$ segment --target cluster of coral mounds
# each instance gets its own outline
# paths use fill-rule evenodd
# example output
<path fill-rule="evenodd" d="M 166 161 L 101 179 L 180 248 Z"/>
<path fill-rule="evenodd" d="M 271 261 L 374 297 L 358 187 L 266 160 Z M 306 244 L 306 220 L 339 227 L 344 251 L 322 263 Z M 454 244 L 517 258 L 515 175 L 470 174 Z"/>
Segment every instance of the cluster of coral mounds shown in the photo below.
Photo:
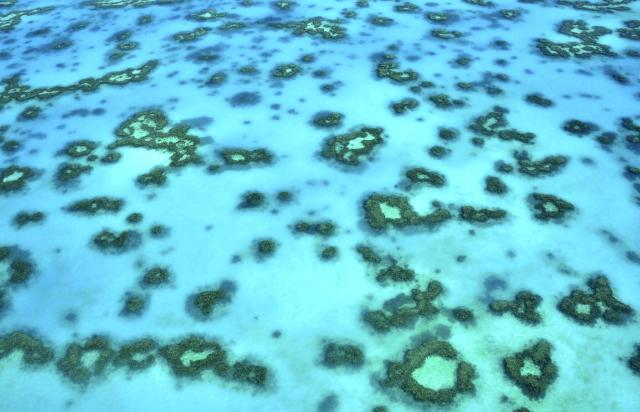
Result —
<path fill-rule="evenodd" d="M 73 343 L 68 345 L 64 353 L 63 357 L 56 361 L 56 366 L 60 373 L 72 383 L 80 385 L 87 385 L 91 380 L 102 376 L 113 359 L 115 355 L 115 351 L 111 346 L 111 344 L 106 336 L 97 335 L 90 338 L 81 343 Z"/>
<path fill-rule="evenodd" d="M 342 20 L 332 20 L 321 17 L 314 17 L 309 19 L 298 21 L 282 23 L 269 23 L 269 26 L 273 28 L 290 30 L 294 35 L 298 36 L 307 35 L 320 37 L 326 40 L 340 40 L 346 38 L 347 34 L 346 29 L 341 25 L 345 22 Z"/>
<path fill-rule="evenodd" d="M 270 73 L 271 77 L 279 79 L 290 79 L 295 77 L 302 71 L 301 67 L 295 64 L 291 63 L 281 64 L 276 66 Z"/>
<path fill-rule="evenodd" d="M 225 379 L 260 387 L 267 383 L 268 370 L 265 366 L 245 360 L 229 364 L 227 352 L 219 343 L 201 336 L 188 336 L 174 343 L 162 346 L 153 338 L 141 338 L 124 343 L 118 349 L 105 335 L 95 335 L 81 341 L 69 344 L 61 355 L 55 362 L 56 367 L 62 376 L 72 383 L 84 387 L 102 377 L 114 368 L 124 368 L 129 372 L 138 372 L 149 368 L 160 358 L 166 360 L 173 373 L 178 377 L 199 378 L 204 372 L 209 371 Z M 0 361 L 15 352 L 21 352 L 23 364 L 31 366 L 42 366 L 54 361 L 55 355 L 54 349 L 32 333 L 24 331 L 16 331 L 0 336 Z"/>
<path fill-rule="evenodd" d="M 222 32 L 230 32 L 244 29 L 248 27 L 246 23 L 239 21 L 230 21 L 218 26 L 217 30 L 221 31 Z"/>
<path fill-rule="evenodd" d="M 432 302 L 443 293 L 443 285 L 439 282 L 432 279 L 426 286 L 424 290 L 417 288 L 411 289 L 410 295 L 400 294 L 384 303 L 383 309 L 363 311 L 362 320 L 377 332 L 388 332 L 393 329 L 402 328 L 409 328 L 413 326 L 419 318 L 427 318 L 436 315 L 439 311 Z"/>
<path fill-rule="evenodd" d="M 85 174 L 89 174 L 93 170 L 93 166 L 89 165 L 84 165 L 80 163 L 64 162 L 58 165 L 58 167 L 55 172 L 54 181 L 57 187 L 67 187 L 76 184 L 81 176 Z"/>
<path fill-rule="evenodd" d="M 502 179 L 496 176 L 487 176 L 485 179 L 485 186 L 484 188 L 486 192 L 497 195 L 502 195 L 508 192 L 509 189 Z"/>
<path fill-rule="evenodd" d="M 140 232 L 133 230 L 116 231 L 107 229 L 104 229 L 93 236 L 91 240 L 92 245 L 96 247 L 100 252 L 107 254 L 121 254 L 130 251 L 139 247 L 142 241 L 142 237 Z"/>
<path fill-rule="evenodd" d="M 20 83 L 20 76 L 16 74 L 2 80 L 4 84 L 4 89 L 0 94 L 0 106 L 8 103 L 12 101 L 23 102 L 34 99 L 41 100 L 46 100 L 54 98 L 64 93 L 83 92 L 95 92 L 101 85 L 109 85 L 122 86 L 132 83 L 146 81 L 149 75 L 159 64 L 159 60 L 151 60 L 141 66 L 118 71 L 109 72 L 98 78 L 89 77 L 82 79 L 73 84 L 66 86 L 59 86 L 34 88 Z"/>
<path fill-rule="evenodd" d="M 528 199 L 534 210 L 534 218 L 541 221 L 561 221 L 568 213 L 576 210 L 576 207 L 570 202 L 552 194 L 532 193 L 528 198 Z"/>
<path fill-rule="evenodd" d="M 400 100 L 391 103 L 391 107 L 394 113 L 398 115 L 402 115 L 409 111 L 416 110 L 419 105 L 419 101 L 414 98 L 404 98 Z"/>
<path fill-rule="evenodd" d="M 12 165 L 5 168 L 0 168 L 0 193 L 4 193 L 6 194 L 22 190 L 26 186 L 28 181 L 35 179 L 37 176 L 37 172 L 33 169 L 29 167 L 23 166 Z"/>
<path fill-rule="evenodd" d="M 367 22 L 375 26 L 386 27 L 393 25 L 395 22 L 395 20 L 391 18 L 384 16 L 370 16 L 367 20 Z"/>
<path fill-rule="evenodd" d="M 27 225 L 35 224 L 45 221 L 46 216 L 43 212 L 37 211 L 30 212 L 28 211 L 21 211 L 16 214 L 12 219 L 12 223 L 15 228 L 20 229 Z"/>
<path fill-rule="evenodd" d="M 294 1 L 288 0 L 280 0 L 278 1 L 274 1 L 271 5 L 273 8 L 279 11 L 290 11 L 294 9 L 294 8 L 298 6 L 298 3 Z"/>
<path fill-rule="evenodd" d="M 507 213 L 505 210 L 497 208 L 492 209 L 488 208 L 476 208 L 472 206 L 462 206 L 460 209 L 460 219 L 472 223 L 484 223 L 496 221 L 501 221 L 507 217 Z"/>
<path fill-rule="evenodd" d="M 0 32 L 8 32 L 14 29 L 21 21 L 23 16 L 29 16 L 41 14 L 46 13 L 53 10 L 55 8 L 52 6 L 45 7 L 41 7 L 25 10 L 16 11 L 10 12 L 6 14 L 0 14 Z"/>
<path fill-rule="evenodd" d="M 640 374 L 640 341 L 632 335 L 634 302 L 597 276 L 585 285 L 566 283 L 584 264 L 605 270 L 639 264 L 634 231 L 624 225 L 640 202 L 640 121 L 631 109 L 639 80 L 627 58 L 640 58 L 640 23 L 625 13 L 607 16 L 571 11 L 566 3 L 580 10 L 617 11 L 635 0 L 553 1 L 547 0 L 428 2 L 397 0 L 245 0 L 210 2 L 179 0 L 82 0 L 82 6 L 16 11 L 29 1 L 1 0 L 0 17 L 0 60 L 7 69 L 0 77 L 0 145 L 0 239 L 0 306 L 0 321 L 17 327 L 0 329 L 0 375 L 20 383 L 22 369 L 54 374 L 68 386 L 42 395 L 61 409 L 94 402 L 111 389 L 124 389 L 127 404 L 149 401 L 137 395 L 134 385 L 165 384 L 167 403 L 177 404 L 186 394 L 195 406 L 214 400 L 245 410 L 387 411 L 392 410 L 498 410 L 559 409 L 569 384 L 579 393 L 598 392 L 598 397 L 572 397 L 577 409 L 600 409 L 625 393 L 595 373 L 610 361 L 614 380 L 636 379 L 626 367 Z M 621 350 L 583 347 L 583 357 L 559 359 L 586 339 L 594 342 L 618 339 Z M 81 400 L 70 399 L 66 394 L 106 380 L 110 382 Z M 11 389 L 0 403 L 23 404 L 20 393 Z M 290 391 L 291 382 L 308 384 L 312 391 Z M 603 209 L 612 212 L 609 219 L 587 219 Z M 555 11 L 558 17 L 542 28 L 535 26 Z M 536 46 L 552 55 L 572 58 L 555 60 L 540 54 Z M 72 237 L 60 243 L 70 226 L 78 226 Z M 601 196 L 585 196 L 584 189 L 600 189 Z M 594 184 L 582 188 L 578 176 Z"/>
<path fill-rule="evenodd" d="M 227 13 L 221 12 L 215 11 L 217 10 L 210 8 L 206 8 L 208 9 L 204 9 L 191 13 L 187 18 L 197 21 L 213 21 L 219 18 L 227 16 Z"/>
<path fill-rule="evenodd" d="M 356 369 L 362 367 L 365 361 L 365 355 L 361 346 L 353 344 L 333 342 L 327 342 L 322 349 L 322 359 L 321 361 L 324 366 L 331 368 L 343 367 Z"/>
<path fill-rule="evenodd" d="M 399 265 L 395 262 L 390 265 L 380 270 L 379 270 L 375 278 L 378 283 L 385 284 L 389 280 L 395 283 L 400 282 L 410 282 L 414 280 L 416 276 L 415 272 L 411 269 L 405 266 Z"/>
<path fill-rule="evenodd" d="M 599 318 L 606 323 L 618 325 L 626 323 L 634 316 L 635 312 L 632 307 L 622 302 L 615 297 L 612 289 L 606 276 L 602 274 L 598 274 L 587 281 L 587 285 L 592 291 L 586 292 L 576 289 L 571 291 L 569 295 L 561 299 L 557 305 L 558 310 L 568 317 L 580 324 L 587 325 L 595 325 Z"/>
<path fill-rule="evenodd" d="M 126 318 L 133 318 L 140 317 L 147 308 L 148 307 L 149 297 L 145 295 L 135 292 L 126 292 L 124 295 L 122 308 L 119 315 Z"/>
<path fill-rule="evenodd" d="M 58 154 L 67 156 L 71 158 L 75 158 L 90 157 L 96 149 L 98 147 L 98 143 L 94 141 L 84 139 L 68 142 L 58 153 Z"/>
<path fill-rule="evenodd" d="M 421 167 L 414 167 L 409 169 L 405 173 L 405 175 L 410 184 L 411 188 L 415 185 L 423 185 L 440 188 L 446 185 L 446 177 L 442 174 L 438 172 Z"/>
<path fill-rule="evenodd" d="M 525 395 L 532 399 L 539 399 L 544 397 L 548 388 L 557 378 L 557 368 L 551 357 L 552 346 L 548 341 L 541 339 L 537 343 L 503 359 L 502 364 L 504 372 L 509 379 L 520 388 Z"/>
<path fill-rule="evenodd" d="M 30 333 L 25 331 L 14 331 L 0 336 L 0 361 L 16 352 L 21 352 L 22 356 L 22 362 L 27 365 L 34 366 L 40 366 L 48 363 L 52 361 L 54 357 L 54 350 L 50 347 L 42 340 Z"/>
<path fill-rule="evenodd" d="M 626 146 L 630 151 L 631 149 L 634 153 L 638 153 L 640 150 L 640 124 L 634 123 L 629 117 L 624 117 L 620 119 L 622 128 L 627 132 L 633 132 L 625 136 Z M 613 136 L 613 139 L 615 139 L 615 134 L 611 133 L 604 133 L 600 136 Z M 636 190 L 640 190 L 640 189 L 636 188 Z"/>
<path fill-rule="evenodd" d="M 501 315 L 508 312 L 512 314 L 513 316 L 527 324 L 535 325 L 540 323 L 542 319 L 541 315 L 537 312 L 537 308 L 542 301 L 542 297 L 529 291 L 520 291 L 515 295 L 515 299 L 511 301 L 507 300 L 495 300 L 489 304 L 489 310 L 496 315 Z"/>
<path fill-rule="evenodd" d="M 399 63 L 392 60 L 384 60 L 379 62 L 376 68 L 376 74 L 379 79 L 387 78 L 397 83 L 402 83 L 416 81 L 419 77 L 418 73 L 410 69 L 405 71 L 399 70 Z"/>
<path fill-rule="evenodd" d="M 357 244 L 355 250 L 360 256 L 362 260 L 375 268 L 375 280 L 382 286 L 388 285 L 390 280 L 393 284 L 400 283 L 412 283 L 420 276 L 412 269 L 405 264 L 399 263 L 397 259 L 390 255 L 382 256 L 375 251 L 372 247 L 364 244 Z M 436 282 L 430 286 L 437 288 L 440 283 Z M 432 292 L 435 293 L 437 291 L 432 288 Z"/>
<path fill-rule="evenodd" d="M 579 137 L 587 135 L 597 130 L 598 128 L 595 124 L 587 122 L 582 121 L 577 119 L 570 119 L 563 123 L 562 128 L 564 131 L 572 135 L 579 136 Z"/>
<path fill-rule="evenodd" d="M 444 24 L 448 23 L 451 17 L 449 14 L 442 12 L 428 12 L 425 14 L 425 18 L 431 22 L 434 23 Z"/>
<path fill-rule="evenodd" d="M 539 160 L 531 160 L 529 156 L 526 152 L 517 156 L 518 172 L 534 177 L 542 177 L 556 174 L 566 166 L 569 160 L 567 156 L 561 155 L 553 155 L 547 156 Z"/>
<path fill-rule="evenodd" d="M 464 34 L 461 32 L 455 30 L 439 29 L 433 29 L 430 33 L 432 37 L 433 37 L 446 40 L 455 39 L 462 37 Z"/>
<path fill-rule="evenodd" d="M 254 191 L 249 191 L 242 194 L 241 198 L 241 202 L 237 205 L 237 209 L 250 209 L 259 208 L 266 203 L 266 196 L 262 192 Z"/>
<path fill-rule="evenodd" d="M 161 187 L 166 185 L 167 181 L 167 168 L 161 167 L 154 167 L 148 173 L 143 173 L 136 177 L 136 183 L 139 187 L 143 188 L 150 187 Z"/>
<path fill-rule="evenodd" d="M 555 103 L 550 99 L 546 97 L 539 93 L 533 93 L 525 96 L 525 101 L 530 104 L 544 108 L 548 108 L 554 106 Z"/>
<path fill-rule="evenodd" d="M 466 3 L 474 5 L 483 7 L 487 7 L 491 8 L 495 7 L 495 3 L 491 2 L 493 1 L 483 0 L 462 0 Z"/>
<path fill-rule="evenodd" d="M 128 52 L 138 49 L 141 43 L 134 41 L 130 40 L 133 33 L 131 30 L 125 30 L 114 33 L 108 40 L 111 41 L 117 41 L 115 49 L 108 54 L 108 58 L 109 62 L 114 62 L 120 60 L 126 56 Z"/>
<path fill-rule="evenodd" d="M 386 376 L 379 384 L 384 388 L 399 388 L 405 393 L 418 402 L 440 404 L 450 404 L 454 402 L 457 396 L 465 394 L 473 394 L 475 390 L 474 380 L 477 376 L 475 369 L 471 364 L 461 359 L 460 355 L 449 342 L 437 340 L 432 340 L 424 342 L 413 348 L 406 350 L 402 362 L 386 361 Z"/>
<path fill-rule="evenodd" d="M 16 246 L 0 246 L 0 276 L 0 286 L 4 287 L 8 286 L 13 287 L 24 284 L 30 280 L 36 271 L 36 267 L 29 257 L 29 253 Z"/>
<path fill-rule="evenodd" d="M 215 340 L 209 340 L 202 336 L 192 335 L 184 338 L 174 343 L 159 347 L 159 353 L 168 363 L 175 376 L 182 378 L 200 378 L 204 372 L 209 372 L 221 378 L 261 387 L 265 386 L 268 382 L 269 372 L 265 366 L 251 362 L 247 360 L 238 361 L 233 364 L 229 363 L 227 351 Z"/>
<path fill-rule="evenodd" d="M 114 366 L 119 367 L 126 368 L 128 372 L 135 372 L 144 370 L 150 367 L 156 362 L 157 358 L 155 353 L 159 345 L 153 338 L 141 338 L 126 343 L 122 345 L 113 358 L 113 362 Z"/>
<path fill-rule="evenodd" d="M 25 121 L 32 120 L 38 118 L 38 116 L 40 116 L 42 110 L 40 107 L 36 106 L 28 106 L 24 108 L 24 109 L 19 115 L 17 120 L 20 121 Z"/>
<path fill-rule="evenodd" d="M 612 33 L 612 30 L 601 26 L 589 26 L 587 22 L 583 20 L 563 20 L 558 28 L 558 32 L 565 35 L 575 37 L 584 42 L 597 42 L 599 37 Z"/>
<path fill-rule="evenodd" d="M 627 361 L 627 365 L 632 372 L 637 375 L 640 376 L 640 344 L 636 345 L 634 353 L 629 357 Z"/>
<path fill-rule="evenodd" d="M 631 40 L 640 40 L 640 20 L 630 20 L 622 22 L 625 27 L 616 30 L 619 36 L 619 37 Z"/>
<path fill-rule="evenodd" d="M 279 246 L 278 242 L 271 238 L 262 238 L 264 239 L 259 239 L 254 242 L 254 248 L 256 255 L 257 259 L 264 259 L 270 257 L 274 255 Z"/>
<path fill-rule="evenodd" d="M 500 106 L 494 106 L 491 111 L 474 119 L 468 126 L 469 130 L 487 137 L 491 136 L 495 136 L 498 132 L 503 130 L 508 124 L 506 117 L 507 109 Z"/>
<path fill-rule="evenodd" d="M 437 94 L 433 94 L 428 97 L 429 101 L 436 107 L 440 109 L 460 108 L 465 105 L 464 99 L 452 99 L 449 95 L 442 93 Z"/>
<path fill-rule="evenodd" d="M 223 148 L 219 153 L 223 160 L 225 166 L 246 166 L 252 164 L 271 164 L 274 159 L 274 154 L 265 148 L 248 149 L 238 148 Z"/>
<path fill-rule="evenodd" d="M 372 127 L 362 127 L 351 132 L 344 134 L 335 136 L 331 136 L 325 139 L 321 153 L 322 158 L 334 160 L 343 165 L 350 166 L 359 166 L 365 158 L 370 158 L 374 149 L 384 141 L 382 128 Z"/>
<path fill-rule="evenodd" d="M 8 309 L 9 305 L 7 293 L 3 286 L 0 286 L 0 315 L 2 315 L 4 311 Z"/>
<path fill-rule="evenodd" d="M 451 310 L 451 315 L 453 319 L 463 324 L 471 324 L 475 323 L 475 317 L 474 313 L 470 309 L 463 307 L 456 307 Z"/>
<path fill-rule="evenodd" d="M 468 126 L 470 130 L 483 136 L 490 137 L 497 136 L 499 139 L 507 141 L 514 140 L 524 143 L 533 143 L 536 136 L 532 133 L 528 132 L 521 132 L 515 129 L 508 128 L 508 122 L 505 115 L 510 111 L 502 106 L 494 106 L 491 111 L 474 119 Z"/>
<path fill-rule="evenodd" d="M 171 271 L 167 267 L 161 266 L 153 266 L 146 270 L 141 278 L 139 283 L 142 288 L 155 288 L 163 286 L 169 283 L 171 279 Z"/>
<path fill-rule="evenodd" d="M 315 114 L 312 119 L 312 123 L 315 127 L 322 128 L 336 128 L 341 126 L 344 119 L 345 115 L 339 112 L 326 111 L 322 111 Z"/>
<path fill-rule="evenodd" d="M 441 207 L 437 207 L 433 212 L 425 215 L 420 215 L 414 210 L 406 196 L 398 195 L 386 195 L 378 193 L 373 193 L 365 198 L 362 204 L 365 219 L 370 228 L 377 231 L 387 230 L 388 226 L 399 229 L 409 227 L 416 227 L 433 228 L 449 220 L 453 217 L 450 211 Z"/>
<path fill-rule="evenodd" d="M 629 4 L 634 0 L 607 0 L 592 2 L 594 1 L 572 0 L 558 0 L 557 4 L 570 6 L 577 10 L 581 10 L 604 13 L 612 13 L 622 11 L 630 11 L 630 8 L 625 4 Z"/>
<path fill-rule="evenodd" d="M 159 351 L 161 356 L 166 359 L 170 366 L 173 373 L 179 377 L 199 377 L 205 371 L 210 371 L 219 376 L 224 376 L 229 373 L 229 367 L 227 359 L 227 354 L 223 347 L 217 342 L 208 340 L 200 336 L 189 336 L 175 343 L 161 347 Z"/>
<path fill-rule="evenodd" d="M 182 0 L 93 0 L 83 3 L 86 5 L 97 8 L 122 8 L 130 6 L 135 7 L 142 7 L 156 5 L 171 5 L 185 2 Z"/>
<path fill-rule="evenodd" d="M 573 57 L 581 59 L 587 59 L 596 55 L 606 57 L 616 57 L 617 53 L 613 52 L 609 46 L 598 42 L 599 37 L 613 32 L 609 29 L 599 26 L 590 27 L 584 20 L 564 20 L 558 29 L 559 33 L 578 38 L 581 42 L 574 42 L 556 43 L 546 39 L 537 39 L 536 46 L 541 53 L 547 57 L 568 59 Z"/>
<path fill-rule="evenodd" d="M 175 41 L 183 43 L 186 42 L 193 42 L 198 40 L 207 34 L 211 29 L 204 27 L 199 27 L 190 31 L 183 31 L 175 33 L 172 37 Z"/>
<path fill-rule="evenodd" d="M 124 199 L 105 196 L 101 196 L 97 197 L 84 199 L 73 202 L 64 209 L 69 212 L 92 216 L 104 213 L 116 213 L 121 210 L 125 203 Z"/>
<path fill-rule="evenodd" d="M 211 317 L 218 307 L 229 304 L 236 289 L 236 287 L 234 283 L 230 281 L 223 281 L 218 288 L 208 288 L 195 293 L 188 297 L 186 307 L 188 312 L 193 316 L 201 320 L 205 320 Z"/>
<path fill-rule="evenodd" d="M 126 218 L 126 222 L 133 225 L 140 223 L 144 218 L 144 217 L 141 213 L 137 212 L 134 212 L 129 214 Z"/>
<path fill-rule="evenodd" d="M 179 167 L 189 164 L 200 163 L 201 159 L 197 152 L 200 139 L 196 136 L 189 134 L 189 125 L 177 125 L 168 129 L 168 120 L 164 113 L 158 110 L 150 110 L 136 113 L 117 127 L 115 133 L 117 137 L 116 141 L 107 146 L 111 149 L 128 146 L 162 151 L 171 153 L 170 166 Z"/>
<path fill-rule="evenodd" d="M 290 227 L 292 232 L 295 234 L 302 234 L 318 236 L 325 240 L 335 235 L 336 234 L 337 226 L 334 222 L 330 220 L 310 221 L 298 220 Z M 331 261 L 336 260 L 339 256 L 339 251 L 336 246 L 323 244 L 319 251 L 319 258 L 324 261 Z"/>
<path fill-rule="evenodd" d="M 292 229 L 293 233 L 299 234 L 318 235 L 324 237 L 329 237 L 334 235 L 336 231 L 336 225 L 334 221 L 328 220 L 322 220 L 318 221 L 298 221 L 293 224 Z"/>
<path fill-rule="evenodd" d="M 170 344 L 164 345 L 149 337 L 145 337 L 125 342 L 119 348 L 106 335 L 94 335 L 80 341 L 68 344 L 57 360 L 55 350 L 38 337 L 27 331 L 16 331 L 0 336 L 0 361 L 16 352 L 21 352 L 23 364 L 30 366 L 43 366 L 54 361 L 57 370 L 68 382 L 83 387 L 107 377 L 108 373 L 116 369 L 124 369 L 130 373 L 144 371 L 156 363 L 158 359 L 164 359 L 175 376 L 181 378 L 200 378 L 204 372 L 211 372 L 224 379 L 259 387 L 267 385 L 269 370 L 264 366 L 244 359 L 230 364 L 227 352 L 219 343 L 201 336 L 191 335 Z"/>

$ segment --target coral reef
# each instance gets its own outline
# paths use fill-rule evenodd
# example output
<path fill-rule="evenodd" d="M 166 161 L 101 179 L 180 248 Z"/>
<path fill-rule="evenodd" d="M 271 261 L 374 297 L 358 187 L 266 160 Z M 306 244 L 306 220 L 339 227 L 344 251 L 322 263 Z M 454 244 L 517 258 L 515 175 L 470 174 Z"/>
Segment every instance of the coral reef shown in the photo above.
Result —
<path fill-rule="evenodd" d="M 542 317 L 536 310 L 542 301 L 542 297 L 529 291 L 520 291 L 515 296 L 514 300 L 495 300 L 489 304 L 489 309 L 493 314 L 501 315 L 508 312 L 512 314 L 513 316 L 527 324 L 536 325 L 542 321 Z"/>
<path fill-rule="evenodd" d="M 600 319 L 609 324 L 621 324 L 627 322 L 635 313 L 634 309 L 630 306 L 618 300 L 614 295 L 608 279 L 604 274 L 596 274 L 587 281 L 587 286 L 592 290 L 588 293 L 577 289 L 571 291 L 569 295 L 564 297 L 558 302 L 557 307 L 561 312 L 578 323 L 586 325 L 593 325 Z"/>
<path fill-rule="evenodd" d="M 443 286 L 437 281 L 430 281 L 423 290 L 416 288 L 411 289 L 410 295 L 401 294 L 385 302 L 382 309 L 369 311 L 365 311 L 362 316 L 363 321 L 373 328 L 375 331 L 384 333 L 396 328 L 407 328 L 412 327 L 419 318 L 427 318 L 435 315 L 440 311 L 434 306 L 433 301 L 438 298 L 443 291 Z"/>
<path fill-rule="evenodd" d="M 474 381 L 477 375 L 473 366 L 463 360 L 453 346 L 446 341 L 432 340 L 423 343 L 406 351 L 402 362 L 386 361 L 386 378 L 380 382 L 383 387 L 398 387 L 417 402 L 424 402 L 438 404 L 451 404 L 459 394 L 473 393 L 475 389 Z M 432 368 L 445 368 L 451 363 L 455 365 L 450 381 L 446 387 L 436 376 L 432 377 L 436 382 L 430 386 L 431 376 L 438 374 Z"/>
<path fill-rule="evenodd" d="M 538 399 L 544 397 L 548 388 L 557 378 L 557 367 L 551 358 L 551 352 L 552 346 L 548 341 L 541 339 L 537 343 L 503 359 L 502 366 L 507 377 L 516 385 L 520 388 L 525 395 L 532 399 Z"/>

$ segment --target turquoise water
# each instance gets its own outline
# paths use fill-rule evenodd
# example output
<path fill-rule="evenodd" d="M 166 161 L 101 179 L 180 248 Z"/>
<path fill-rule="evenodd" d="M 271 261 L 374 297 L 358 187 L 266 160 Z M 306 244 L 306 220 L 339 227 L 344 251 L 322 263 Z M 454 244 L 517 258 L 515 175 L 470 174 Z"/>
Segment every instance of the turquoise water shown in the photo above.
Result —
<path fill-rule="evenodd" d="M 640 409 L 640 231 L 640 76 L 640 7 L 636 1 L 478 1 L 408 2 L 377 0 L 263 1 L 94 0 L 90 1 L 0 0 L 0 305 L 0 411 L 414 411 L 634 411 Z"/>

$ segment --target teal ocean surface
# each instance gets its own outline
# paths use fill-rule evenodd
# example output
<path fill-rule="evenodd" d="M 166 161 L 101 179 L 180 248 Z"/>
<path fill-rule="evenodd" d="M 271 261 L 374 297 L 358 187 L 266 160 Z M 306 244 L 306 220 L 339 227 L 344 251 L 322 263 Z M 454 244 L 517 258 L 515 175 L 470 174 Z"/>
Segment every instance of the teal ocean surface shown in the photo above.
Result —
<path fill-rule="evenodd" d="M 279 1 L 263 0 L 0 0 L 0 412 L 145 411 L 383 412 L 428 411 L 533 412 L 640 411 L 640 4 L 634 0 L 478 0 L 418 1 L 368 0 Z"/>

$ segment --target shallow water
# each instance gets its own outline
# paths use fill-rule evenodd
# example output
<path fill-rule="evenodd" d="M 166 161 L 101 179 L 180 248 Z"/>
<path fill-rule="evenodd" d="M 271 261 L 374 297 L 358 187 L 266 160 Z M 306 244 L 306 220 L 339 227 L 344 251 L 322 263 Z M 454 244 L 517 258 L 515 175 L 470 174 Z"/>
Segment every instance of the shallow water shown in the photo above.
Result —
<path fill-rule="evenodd" d="M 488 1 L 406 2 L 381 0 L 271 1 L 92 0 L 87 2 L 0 0 L 0 313 L 0 411 L 226 410 L 237 411 L 631 411 L 640 408 L 640 277 L 640 105 L 640 7 L 636 1 Z"/>

